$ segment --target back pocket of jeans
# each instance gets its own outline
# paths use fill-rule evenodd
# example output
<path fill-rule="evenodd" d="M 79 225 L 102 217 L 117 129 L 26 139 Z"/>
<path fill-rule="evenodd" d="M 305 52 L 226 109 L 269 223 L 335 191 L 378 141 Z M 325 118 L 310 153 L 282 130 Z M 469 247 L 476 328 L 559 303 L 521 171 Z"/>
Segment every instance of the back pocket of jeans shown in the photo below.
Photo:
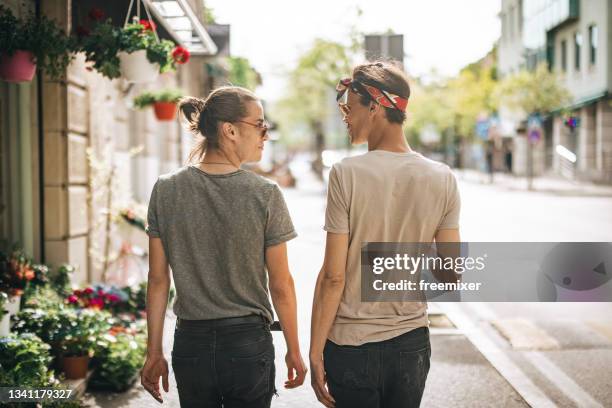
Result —
<path fill-rule="evenodd" d="M 427 347 L 417 351 L 400 351 L 399 355 L 400 371 L 401 380 L 408 386 L 418 390 L 423 389 L 430 367 L 431 347 Z"/>
<path fill-rule="evenodd" d="M 177 383 L 177 386 L 181 400 L 186 401 L 197 399 L 199 387 L 198 388 L 197 380 L 200 376 L 199 369 L 199 363 L 200 359 L 197 357 L 182 357 L 173 355 L 171 360 L 172 362 L 172 368 L 174 372 Z"/>
<path fill-rule="evenodd" d="M 324 355 L 324 365 L 327 376 L 334 382 L 348 388 L 363 388 L 368 386 L 368 350 L 350 349 L 342 348 L 336 345 L 332 345 L 325 348 Z"/>
<path fill-rule="evenodd" d="M 270 384 L 271 367 L 274 363 L 268 351 L 265 351 L 252 356 L 238 357 L 231 358 L 233 394 L 242 401 L 254 401 L 269 392 Z"/>

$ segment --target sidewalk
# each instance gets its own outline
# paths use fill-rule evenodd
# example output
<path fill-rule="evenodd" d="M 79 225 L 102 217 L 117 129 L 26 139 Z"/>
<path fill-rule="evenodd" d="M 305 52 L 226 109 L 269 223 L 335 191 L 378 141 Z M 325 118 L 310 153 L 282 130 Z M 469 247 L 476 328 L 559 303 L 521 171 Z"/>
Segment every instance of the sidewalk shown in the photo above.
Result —
<path fill-rule="evenodd" d="M 533 179 L 533 192 L 545 193 L 563 196 L 580 196 L 603 197 L 612 197 L 612 185 L 603 185 L 582 181 L 574 181 L 563 178 L 559 176 L 544 175 Z M 470 183 L 488 184 L 508 190 L 528 191 L 527 186 L 527 178 L 523 176 L 515 176 L 511 174 L 495 172 L 492 185 L 490 182 L 489 174 L 470 169 L 460 169 L 455 171 L 459 180 Z"/>

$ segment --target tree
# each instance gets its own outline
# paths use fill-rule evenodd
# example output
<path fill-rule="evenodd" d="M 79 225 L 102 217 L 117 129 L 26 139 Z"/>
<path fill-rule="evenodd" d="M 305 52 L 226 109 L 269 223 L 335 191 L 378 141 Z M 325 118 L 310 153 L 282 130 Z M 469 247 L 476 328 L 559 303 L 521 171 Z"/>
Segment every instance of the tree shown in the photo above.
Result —
<path fill-rule="evenodd" d="M 229 66 L 229 80 L 232 85 L 239 86 L 253 90 L 262 83 L 261 76 L 250 64 L 248 59 L 241 57 L 227 57 L 227 62 Z"/>
<path fill-rule="evenodd" d="M 569 91 L 560 83 L 556 74 L 549 71 L 548 66 L 544 63 L 540 63 L 534 71 L 522 70 L 503 79 L 496 90 L 496 99 L 500 102 L 512 109 L 518 110 L 528 115 L 535 113 L 544 114 L 553 110 L 570 101 L 571 97 Z"/>
<path fill-rule="evenodd" d="M 324 148 L 325 136 L 323 130 L 325 120 L 330 117 L 330 111 L 335 93 L 335 86 L 340 78 L 350 76 L 352 48 L 332 41 L 317 39 L 312 46 L 299 59 L 296 66 L 288 75 L 288 91 L 286 95 L 279 103 L 277 107 L 277 115 L 284 126 L 306 124 L 314 136 L 317 157 L 312 166 L 318 175 L 322 177 L 322 152 Z"/>
<path fill-rule="evenodd" d="M 541 116 L 571 101 L 571 94 L 560 82 L 556 74 L 550 71 L 545 63 L 540 63 L 534 71 L 522 70 L 503 79 L 496 90 L 495 98 L 509 108 L 530 116 Z M 527 144 L 528 152 L 527 169 L 528 189 L 532 190 L 533 170 L 533 144 L 530 140 Z"/>

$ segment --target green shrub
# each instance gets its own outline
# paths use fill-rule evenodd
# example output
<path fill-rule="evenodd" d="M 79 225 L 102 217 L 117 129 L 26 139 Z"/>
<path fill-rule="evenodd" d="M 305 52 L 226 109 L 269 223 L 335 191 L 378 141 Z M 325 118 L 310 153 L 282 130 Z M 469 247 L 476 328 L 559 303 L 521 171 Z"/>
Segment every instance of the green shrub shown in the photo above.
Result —
<path fill-rule="evenodd" d="M 94 362 L 95 371 L 89 383 L 92 388 L 105 389 L 111 389 L 115 391 L 122 391 L 126 389 L 130 386 L 144 364 L 146 347 L 146 335 L 142 333 L 131 334 L 127 333 L 119 333 L 116 335 L 106 335 L 99 343 L 100 348 L 96 355 Z"/>
<path fill-rule="evenodd" d="M 156 102 L 171 102 L 175 103 L 183 96 L 183 92 L 178 89 L 165 89 L 157 91 L 148 91 L 141 94 L 135 98 L 133 102 L 135 107 L 142 109 L 155 103 Z"/>

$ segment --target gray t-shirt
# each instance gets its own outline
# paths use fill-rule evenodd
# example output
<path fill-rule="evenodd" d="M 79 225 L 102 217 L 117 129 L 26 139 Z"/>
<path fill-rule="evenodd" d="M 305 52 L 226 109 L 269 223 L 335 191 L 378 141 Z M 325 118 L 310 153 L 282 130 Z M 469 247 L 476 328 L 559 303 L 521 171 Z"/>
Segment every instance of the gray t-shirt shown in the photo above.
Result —
<path fill-rule="evenodd" d="M 172 272 L 177 294 L 173 309 L 178 317 L 190 320 L 213 319 L 243 316 L 254 314 L 263 316 L 273 322 L 273 313 L 269 298 L 267 273 L 265 265 L 265 248 L 287 241 L 297 236 L 283 197 L 277 184 L 251 172 L 243 170 L 218 175 L 206 173 L 196 166 L 185 166 L 172 173 L 160 176 L 153 189 L 149 203 L 147 232 L 149 237 L 160 237 Z"/>

